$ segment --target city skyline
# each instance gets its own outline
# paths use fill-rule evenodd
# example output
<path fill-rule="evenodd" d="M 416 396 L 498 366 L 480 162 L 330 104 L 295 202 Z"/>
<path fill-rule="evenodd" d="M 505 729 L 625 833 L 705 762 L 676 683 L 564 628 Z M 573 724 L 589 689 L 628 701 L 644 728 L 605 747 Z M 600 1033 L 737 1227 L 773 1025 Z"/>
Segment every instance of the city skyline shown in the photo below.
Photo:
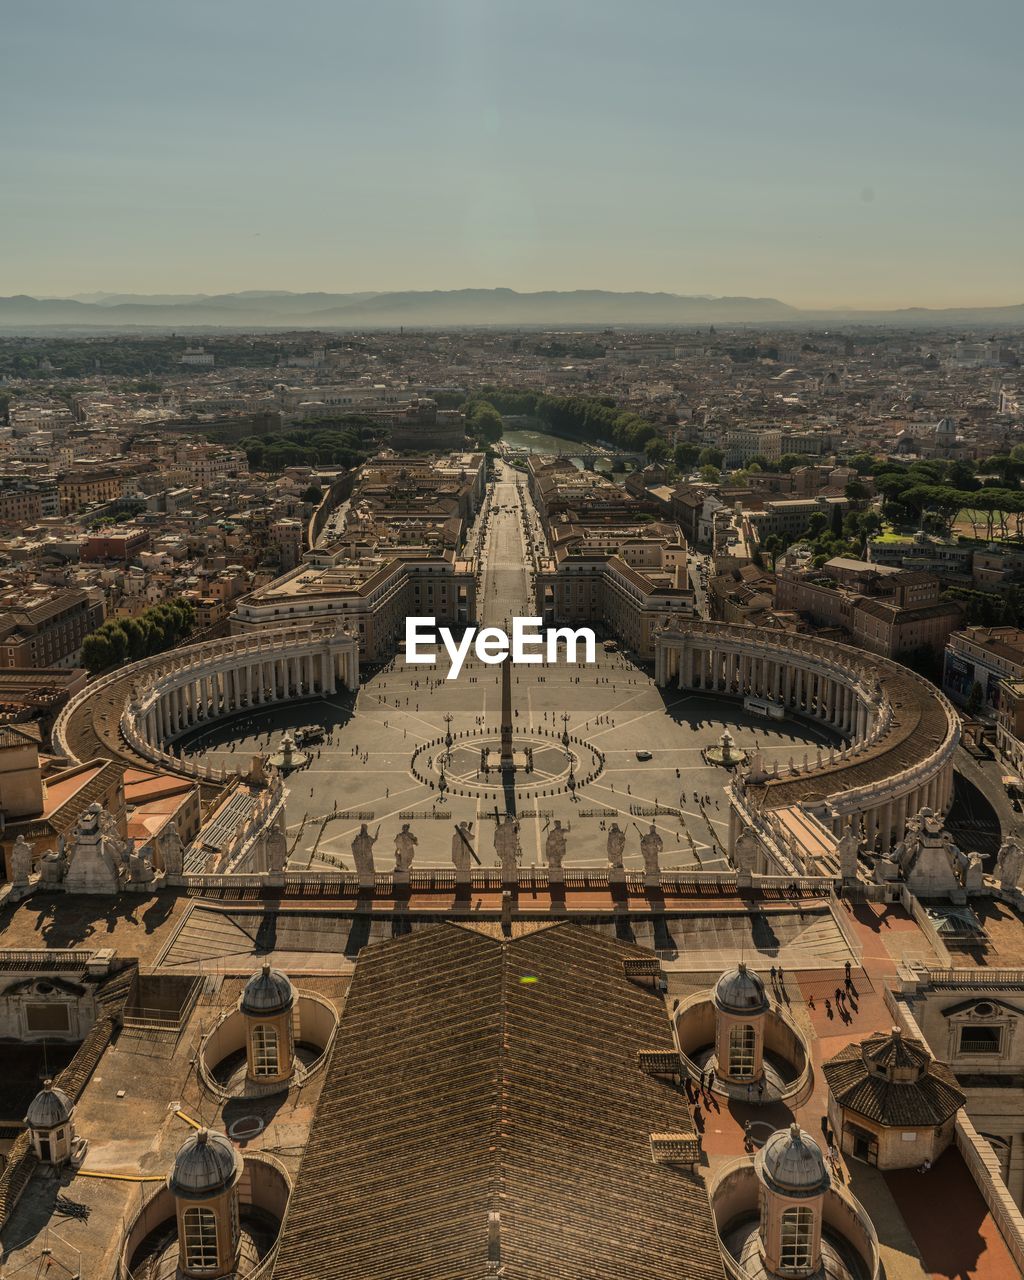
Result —
<path fill-rule="evenodd" d="M 794 2 L 775 8 L 643 5 L 627 14 L 615 5 L 397 4 L 373 11 L 311 2 L 298 6 L 290 26 L 267 4 L 182 5 L 165 14 L 111 0 L 87 11 L 65 4 L 10 14 L 6 33 L 11 57 L 3 93 L 16 127 L 0 145 L 8 192 L 3 220 L 8 256 L 0 293 L 60 297 L 95 291 L 217 293 L 256 289 L 374 291 L 476 288 L 645 290 L 694 295 L 773 297 L 805 309 L 1013 305 L 1024 300 L 1024 279 L 1014 241 L 1024 180 L 1005 147 L 1015 106 L 1015 52 L 1024 19 L 1018 7 L 994 2 L 979 16 L 948 4 L 866 5 L 843 15 Z"/>

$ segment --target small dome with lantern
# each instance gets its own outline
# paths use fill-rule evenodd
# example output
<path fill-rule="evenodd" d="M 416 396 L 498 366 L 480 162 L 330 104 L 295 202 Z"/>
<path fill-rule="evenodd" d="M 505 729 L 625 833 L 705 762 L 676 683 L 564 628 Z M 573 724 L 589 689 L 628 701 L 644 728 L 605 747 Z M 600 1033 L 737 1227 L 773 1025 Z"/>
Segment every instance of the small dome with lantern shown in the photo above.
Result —
<path fill-rule="evenodd" d="M 63 1090 L 54 1087 L 51 1080 L 46 1080 L 42 1089 L 30 1103 L 24 1121 L 31 1129 L 46 1129 L 55 1128 L 68 1122 L 71 1116 L 72 1104 L 68 1096 Z"/>
<path fill-rule="evenodd" d="M 788 1128 L 775 1131 L 755 1157 L 755 1168 L 761 1180 L 768 1189 L 790 1198 L 808 1198 L 820 1195 L 831 1186 L 831 1180 L 821 1149 L 813 1138 L 795 1123 Z"/>
<path fill-rule="evenodd" d="M 719 1009 L 732 1013 L 751 1015 L 767 1011 L 770 1005 L 763 982 L 758 975 L 741 961 L 736 967 L 723 973 L 716 984 L 714 992 L 715 1002 Z"/>
<path fill-rule="evenodd" d="M 179 1149 L 168 1182 L 171 1191 L 177 1196 L 187 1199 L 200 1199 L 218 1194 L 235 1183 L 241 1175 L 242 1167 L 241 1157 L 226 1135 L 202 1128 L 193 1134 Z"/>
<path fill-rule="evenodd" d="M 294 989 L 287 975 L 265 963 L 261 970 L 249 980 L 243 990 L 240 1002 L 241 1011 L 251 1016 L 266 1016 L 281 1013 L 290 1009 L 294 1003 Z"/>

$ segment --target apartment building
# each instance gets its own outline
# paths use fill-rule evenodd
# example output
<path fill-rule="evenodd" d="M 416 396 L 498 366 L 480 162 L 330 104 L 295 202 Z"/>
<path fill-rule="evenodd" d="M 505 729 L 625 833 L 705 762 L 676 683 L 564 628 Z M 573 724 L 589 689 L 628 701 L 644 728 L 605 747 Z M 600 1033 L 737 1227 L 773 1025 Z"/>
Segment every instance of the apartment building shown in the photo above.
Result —
<path fill-rule="evenodd" d="M 571 537 L 563 539 L 536 578 L 537 610 L 547 625 L 595 625 L 605 628 L 644 662 L 654 658 L 654 633 L 671 614 L 694 615 L 694 596 L 687 577 L 687 546 L 677 527 L 672 538 L 654 528 L 648 537 L 636 529 L 605 530 L 578 528 Z"/>
<path fill-rule="evenodd" d="M 996 711 L 1000 708 L 1003 682 L 1024 680 L 1024 630 L 1009 626 L 990 627 L 972 626 L 952 633 L 946 646 L 942 688 L 951 699 L 962 705 L 967 703 L 976 684 L 980 686 L 982 693 L 982 710 Z"/>
<path fill-rule="evenodd" d="M 963 615 L 958 604 L 940 601 L 940 583 L 933 576 L 872 565 L 865 561 L 836 556 L 819 569 L 794 567 L 780 569 L 776 585 L 776 609 L 799 614 L 821 629 L 836 629 L 844 633 L 851 644 L 882 656 L 893 657 L 927 647 L 937 652 L 943 650 L 952 631 L 962 623 Z"/>
<path fill-rule="evenodd" d="M 935 575 L 943 581 L 955 584 L 972 585 L 972 567 L 975 549 L 971 544 L 949 541 L 920 531 L 905 538 L 891 535 L 869 540 L 867 553 L 869 561 L 879 565 L 917 570 Z"/>
<path fill-rule="evenodd" d="M 409 549 L 399 553 L 370 554 L 352 561 L 343 548 L 306 554 L 300 567 L 240 599 L 230 618 L 231 634 L 244 634 L 272 626 L 315 624 L 344 628 L 359 638 L 361 662 L 380 663 L 394 655 L 404 635 L 405 617 L 411 615 L 436 617 L 441 625 L 464 626 L 475 618 L 475 578 L 471 562 L 456 558 L 452 551 L 438 553 Z"/>
<path fill-rule="evenodd" d="M 35 484 L 17 480 L 0 481 L 0 521 L 23 525 L 32 523 L 46 517 L 57 516 L 60 512 L 60 499 L 56 484 Z"/>
<path fill-rule="evenodd" d="M 61 589 L 36 587 L 10 589 L 0 596 L 0 665 L 6 668 L 42 668 L 75 666 L 83 638 L 100 626 L 104 618 L 104 603 L 99 590 Z"/>

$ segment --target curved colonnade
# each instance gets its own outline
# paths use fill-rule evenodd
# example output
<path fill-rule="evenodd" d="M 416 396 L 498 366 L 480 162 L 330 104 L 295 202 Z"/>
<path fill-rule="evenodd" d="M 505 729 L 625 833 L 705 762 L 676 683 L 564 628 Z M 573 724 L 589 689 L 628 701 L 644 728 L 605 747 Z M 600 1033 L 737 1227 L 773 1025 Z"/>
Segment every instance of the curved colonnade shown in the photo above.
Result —
<path fill-rule="evenodd" d="M 944 815 L 952 801 L 954 755 L 960 739 L 959 717 L 939 689 L 901 664 L 834 642 L 724 623 L 672 619 L 656 636 L 655 677 L 658 686 L 762 700 L 766 713 L 774 706 L 814 721 L 836 733 L 844 744 L 814 758 L 752 772 L 739 784 L 747 807 L 762 812 L 798 805 L 810 811 L 837 836 L 850 827 L 862 826 L 868 846 L 886 850 L 903 836 L 907 819 L 926 806 Z"/>
<path fill-rule="evenodd" d="M 137 662 L 91 683 L 64 707 L 53 730 L 56 749 L 73 759 L 81 758 L 74 745 L 82 738 L 83 720 L 93 716 L 104 691 L 118 684 L 127 691 L 118 725 L 120 741 L 129 753 L 172 772 L 223 782 L 234 775 L 175 755 L 166 748 L 180 735 L 220 718 L 294 699 L 334 695 L 340 687 L 350 691 L 358 688 L 358 640 L 347 632 L 295 626 L 202 642 Z"/>

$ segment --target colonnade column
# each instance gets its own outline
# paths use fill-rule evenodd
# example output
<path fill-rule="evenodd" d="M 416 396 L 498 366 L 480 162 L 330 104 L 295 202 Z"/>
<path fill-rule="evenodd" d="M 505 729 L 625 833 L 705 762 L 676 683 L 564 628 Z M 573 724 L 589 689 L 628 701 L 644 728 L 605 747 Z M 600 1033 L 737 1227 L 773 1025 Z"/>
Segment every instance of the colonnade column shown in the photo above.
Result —
<path fill-rule="evenodd" d="M 881 834 L 882 838 L 882 850 L 886 851 L 891 847 L 894 822 L 894 801 L 890 800 L 885 805 L 883 811 L 883 822 Z"/>
<path fill-rule="evenodd" d="M 907 817 L 908 803 L 908 794 L 904 793 L 898 799 L 896 807 L 896 830 L 895 835 L 897 841 L 901 840 L 905 833 Z"/>

